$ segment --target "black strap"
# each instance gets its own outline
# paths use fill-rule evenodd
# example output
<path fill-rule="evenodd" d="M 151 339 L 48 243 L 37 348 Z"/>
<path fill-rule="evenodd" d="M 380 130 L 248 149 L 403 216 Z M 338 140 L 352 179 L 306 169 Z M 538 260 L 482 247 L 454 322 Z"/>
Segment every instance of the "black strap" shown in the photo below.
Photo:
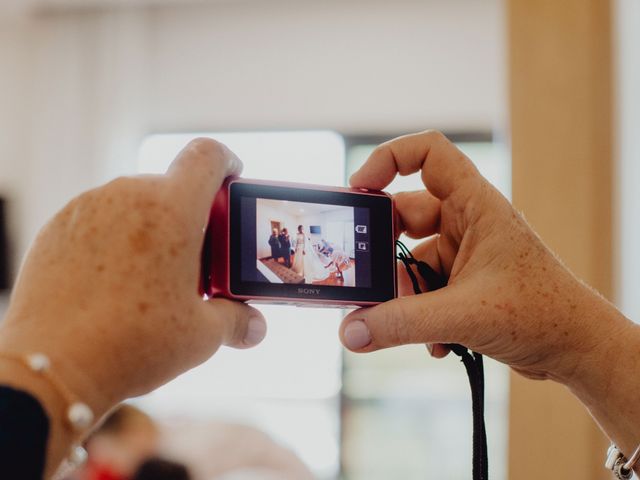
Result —
<path fill-rule="evenodd" d="M 473 453 L 472 476 L 473 480 L 488 480 L 488 453 L 484 415 L 484 377 L 483 358 L 481 354 L 471 351 L 462 345 L 454 344 L 446 344 L 454 354 L 459 356 L 465 367 L 469 380 L 472 398 L 473 432 Z M 400 250 L 397 257 L 404 265 L 411 280 L 414 292 L 418 294 L 423 293 L 413 267 L 415 267 L 427 286 L 427 291 L 433 291 L 445 287 L 447 283 L 447 279 L 440 275 L 426 263 L 416 259 L 408 248 L 401 241 L 395 241 Z"/>

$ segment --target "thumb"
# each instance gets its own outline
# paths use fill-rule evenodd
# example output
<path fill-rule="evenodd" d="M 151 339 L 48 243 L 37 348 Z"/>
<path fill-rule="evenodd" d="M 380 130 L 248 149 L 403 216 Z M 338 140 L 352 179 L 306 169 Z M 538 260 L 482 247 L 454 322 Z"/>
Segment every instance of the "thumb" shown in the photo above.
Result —
<path fill-rule="evenodd" d="M 340 338 L 345 347 L 355 352 L 368 352 L 399 345 L 433 343 L 460 343 L 472 329 L 470 323 L 474 321 L 472 317 L 464 307 L 465 297 L 458 287 L 450 286 L 437 291 L 395 299 L 371 308 L 360 309 L 351 313 L 344 319 L 340 328 Z"/>
<path fill-rule="evenodd" d="M 210 318 L 212 323 L 211 327 L 215 330 L 215 335 L 220 339 L 220 343 L 231 347 L 244 349 L 252 347 L 260 343 L 266 335 L 267 328 L 265 319 L 260 311 L 243 303 L 225 299 L 215 298 L 202 303 L 206 317 Z"/>

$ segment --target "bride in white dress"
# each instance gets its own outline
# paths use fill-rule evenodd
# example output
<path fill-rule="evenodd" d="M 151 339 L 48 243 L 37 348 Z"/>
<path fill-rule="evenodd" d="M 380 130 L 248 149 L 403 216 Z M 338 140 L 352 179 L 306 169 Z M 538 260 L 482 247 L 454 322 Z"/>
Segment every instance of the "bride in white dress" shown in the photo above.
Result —
<path fill-rule="evenodd" d="M 330 273 L 320 259 L 310 238 L 306 236 L 302 225 L 299 225 L 296 237 L 295 258 L 291 269 L 295 272 L 304 277 L 306 283 L 311 283 L 315 281 L 322 281 L 329 277 Z"/>

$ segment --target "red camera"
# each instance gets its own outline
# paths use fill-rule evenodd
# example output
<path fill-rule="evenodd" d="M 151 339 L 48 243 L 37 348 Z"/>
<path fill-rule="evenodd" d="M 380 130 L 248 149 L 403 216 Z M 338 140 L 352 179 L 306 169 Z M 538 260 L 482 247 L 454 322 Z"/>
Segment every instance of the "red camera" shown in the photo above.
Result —
<path fill-rule="evenodd" d="M 215 198 L 205 239 L 202 260 L 203 292 L 210 296 L 219 296 L 245 301 L 268 303 L 313 304 L 320 306 L 367 306 L 390 300 L 396 296 L 396 273 L 393 198 L 386 193 L 366 190 L 253 180 L 232 177 L 227 179 Z"/>

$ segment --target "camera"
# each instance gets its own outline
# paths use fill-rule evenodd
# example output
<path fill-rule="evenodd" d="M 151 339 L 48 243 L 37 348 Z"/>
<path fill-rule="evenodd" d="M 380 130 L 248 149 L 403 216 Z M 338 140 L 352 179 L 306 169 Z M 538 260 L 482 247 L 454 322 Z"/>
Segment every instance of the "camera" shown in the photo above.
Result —
<path fill-rule="evenodd" d="M 276 182 L 229 177 L 214 199 L 206 232 L 202 258 L 202 291 L 210 297 L 223 297 L 256 303 L 287 304 L 348 307 L 374 305 L 396 297 L 396 272 L 393 198 L 386 193 L 370 190 Z"/>

